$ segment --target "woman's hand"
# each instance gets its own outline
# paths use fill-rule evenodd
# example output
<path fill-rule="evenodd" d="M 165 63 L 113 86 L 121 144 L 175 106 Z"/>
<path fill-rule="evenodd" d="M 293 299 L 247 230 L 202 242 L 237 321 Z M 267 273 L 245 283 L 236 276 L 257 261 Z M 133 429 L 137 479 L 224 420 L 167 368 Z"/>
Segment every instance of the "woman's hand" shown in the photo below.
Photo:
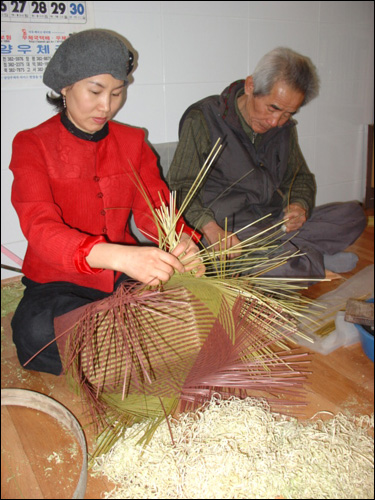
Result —
<path fill-rule="evenodd" d="M 168 281 L 175 271 L 181 273 L 185 272 L 185 268 L 176 255 L 166 252 L 156 247 L 124 245 L 108 243 L 100 243 L 94 245 L 86 259 L 90 267 L 108 269 L 124 273 L 135 280 L 151 286 L 155 286 Z"/>
<path fill-rule="evenodd" d="M 173 255 L 177 257 L 184 266 L 185 270 L 184 272 L 194 271 L 196 277 L 202 276 L 205 272 L 205 267 L 201 259 L 197 253 L 199 252 L 199 248 L 188 234 L 182 233 L 180 240 L 180 242 L 176 247 L 171 253 Z"/>
<path fill-rule="evenodd" d="M 94 245 L 86 259 L 90 267 L 94 268 L 109 269 L 124 273 L 135 280 L 151 286 L 156 286 L 169 280 L 175 272 L 183 273 L 197 268 L 196 276 L 202 276 L 205 271 L 205 267 L 198 256 L 193 256 L 199 251 L 198 248 L 187 234 L 183 233 L 181 241 L 171 254 L 156 247 L 124 245 L 108 243 L 100 243 Z"/>

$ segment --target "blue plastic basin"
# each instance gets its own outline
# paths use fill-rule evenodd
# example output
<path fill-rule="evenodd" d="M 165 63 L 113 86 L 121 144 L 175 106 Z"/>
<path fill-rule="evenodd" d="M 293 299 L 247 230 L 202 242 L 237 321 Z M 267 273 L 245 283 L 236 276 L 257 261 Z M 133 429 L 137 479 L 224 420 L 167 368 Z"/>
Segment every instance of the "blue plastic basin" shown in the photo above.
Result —
<path fill-rule="evenodd" d="M 364 352 L 373 363 L 374 361 L 374 335 L 368 332 L 362 325 L 356 324 L 355 325 L 359 332 L 361 340 L 362 348 Z M 373 298 L 366 301 L 369 302 L 374 302 Z"/>

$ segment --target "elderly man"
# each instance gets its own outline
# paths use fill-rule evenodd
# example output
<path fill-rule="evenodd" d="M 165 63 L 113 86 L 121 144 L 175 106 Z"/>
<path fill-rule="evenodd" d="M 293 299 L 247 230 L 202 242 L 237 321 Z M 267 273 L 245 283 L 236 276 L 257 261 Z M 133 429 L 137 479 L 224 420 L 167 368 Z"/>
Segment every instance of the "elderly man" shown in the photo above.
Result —
<path fill-rule="evenodd" d="M 167 177 L 170 188 L 183 199 L 216 141 L 220 136 L 224 146 L 204 184 L 185 214 L 187 222 L 203 234 L 205 243 L 219 245 L 219 241 L 227 238 L 226 247 L 231 247 L 267 226 L 283 221 L 284 232 L 280 239 L 284 249 L 294 253 L 299 249 L 300 255 L 266 274 L 274 276 L 323 277 L 327 270 L 343 273 L 354 268 L 358 259 L 355 254 L 343 251 L 359 237 L 366 225 L 366 218 L 360 205 L 356 202 L 334 203 L 314 208 L 316 191 L 315 177 L 309 170 L 299 146 L 294 114 L 319 94 L 319 77 L 310 59 L 287 48 L 275 48 L 261 59 L 252 75 L 231 84 L 219 95 L 210 96 L 190 106 L 183 115 L 180 124 L 180 140 Z M 235 235 L 235 232 L 269 214 L 268 218 Z"/>

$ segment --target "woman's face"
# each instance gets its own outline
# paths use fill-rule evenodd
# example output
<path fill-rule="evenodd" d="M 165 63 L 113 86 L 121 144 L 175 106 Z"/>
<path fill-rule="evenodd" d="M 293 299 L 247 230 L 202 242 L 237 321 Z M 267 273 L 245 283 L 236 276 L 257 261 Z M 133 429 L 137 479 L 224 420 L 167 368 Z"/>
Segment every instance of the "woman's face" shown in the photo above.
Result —
<path fill-rule="evenodd" d="M 81 130 L 92 134 L 102 129 L 106 122 L 114 117 L 123 104 L 125 95 L 125 88 L 124 81 L 116 79 L 109 74 L 101 74 L 81 80 L 61 90 L 61 94 L 66 97 L 66 112 L 67 116 L 74 125 Z"/>

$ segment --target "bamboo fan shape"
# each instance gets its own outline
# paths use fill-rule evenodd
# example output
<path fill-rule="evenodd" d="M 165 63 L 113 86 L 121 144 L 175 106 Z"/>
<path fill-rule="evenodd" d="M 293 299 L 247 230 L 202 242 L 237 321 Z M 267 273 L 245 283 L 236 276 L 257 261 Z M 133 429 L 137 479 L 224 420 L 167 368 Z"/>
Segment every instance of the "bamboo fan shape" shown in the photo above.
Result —
<path fill-rule="evenodd" d="M 68 332 L 58 340 L 65 369 L 83 395 L 94 423 L 101 429 L 106 429 L 111 437 L 120 435 L 124 427 L 139 422 L 149 423 L 151 433 L 163 418 L 174 411 L 180 402 L 181 410 L 189 409 L 210 400 L 215 392 L 226 398 L 236 394 L 243 397 L 265 392 L 279 398 L 283 404 L 294 401 L 296 396 L 300 396 L 305 374 L 306 358 L 289 351 L 283 340 L 296 331 L 292 320 L 272 298 L 269 303 L 254 296 L 238 295 L 235 299 L 212 279 L 175 275 L 162 290 L 146 290 L 123 285 L 110 297 L 75 311 L 78 321 L 70 313 L 56 319 L 56 332 Z M 277 344 L 286 349 L 280 353 L 273 352 L 272 347 Z"/>
<path fill-rule="evenodd" d="M 175 411 L 179 403 L 182 410 L 194 407 L 210 400 L 214 392 L 226 398 L 234 394 L 244 397 L 257 391 L 266 392 L 283 403 L 293 402 L 295 397 L 300 397 L 305 375 L 306 354 L 295 354 L 286 341 L 292 334 L 296 334 L 296 322 L 301 320 L 306 304 L 296 292 L 297 286 L 281 279 L 266 279 L 262 273 L 294 257 L 275 253 L 277 227 L 273 227 L 269 236 L 264 232 L 241 243 L 250 257 L 238 260 L 234 273 L 226 263 L 226 247 L 219 254 L 205 247 L 200 254 L 203 261 L 210 266 L 210 274 L 197 278 L 193 273 L 175 274 L 169 282 L 157 288 L 152 288 L 136 283 L 123 283 L 114 294 L 107 298 L 63 315 L 55 320 L 55 331 L 65 371 L 82 394 L 91 414 L 92 420 L 104 433 L 97 454 L 107 451 L 127 426 L 140 422 L 145 422 L 145 432 L 141 439 L 148 440 L 160 421 Z M 173 249 L 180 239 L 174 230 L 181 213 L 176 209 L 173 194 L 168 207 L 164 202 L 158 210 L 150 208 L 158 228 L 160 248 Z M 203 179 L 218 152 L 213 150 L 197 186 Z M 262 257 L 251 257 L 251 252 L 263 248 Z M 241 267 L 253 271 L 244 276 L 237 276 Z"/>

